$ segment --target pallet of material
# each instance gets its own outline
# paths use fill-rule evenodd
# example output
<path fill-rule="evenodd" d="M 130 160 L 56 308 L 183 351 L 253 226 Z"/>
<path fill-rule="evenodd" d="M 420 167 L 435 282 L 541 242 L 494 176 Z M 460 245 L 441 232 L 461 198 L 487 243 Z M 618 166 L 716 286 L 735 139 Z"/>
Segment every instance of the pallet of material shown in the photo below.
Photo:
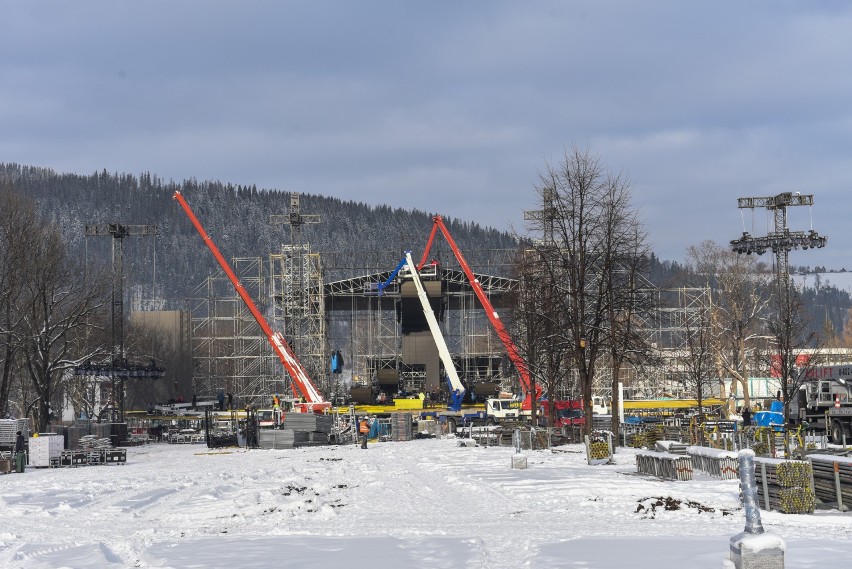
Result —
<path fill-rule="evenodd" d="M 0 460 L 0 474 L 5 474 L 13 472 L 13 463 L 11 459 L 4 458 Z"/>
<path fill-rule="evenodd" d="M 682 442 L 689 439 L 688 426 L 663 425 L 663 431 L 664 437 L 669 440 Z"/>
<path fill-rule="evenodd" d="M 739 479 L 739 466 L 738 455 L 734 452 L 699 446 L 689 446 L 686 451 L 692 458 L 694 468 L 710 475 L 724 480 L 735 479 Z"/>
<path fill-rule="evenodd" d="M 85 435 L 80 437 L 79 442 L 79 448 L 85 450 L 98 449 L 111 448 L 112 444 L 110 438 L 106 437 L 99 437 L 96 435 Z"/>
<path fill-rule="evenodd" d="M 824 503 L 836 504 L 838 508 L 845 511 L 852 508 L 852 457 L 837 456 L 824 454 L 811 454 L 807 457 L 813 467 L 814 489 L 817 499 Z"/>
<path fill-rule="evenodd" d="M 412 414 L 408 413 L 400 413 L 393 415 L 391 421 L 391 438 L 395 441 L 409 441 L 413 439 L 414 430 L 413 432 Z"/>
<path fill-rule="evenodd" d="M 283 416 L 283 428 L 298 431 L 311 432 L 315 431 L 320 432 L 330 433 L 333 425 L 333 418 L 329 415 L 319 415 L 312 413 L 288 413 Z"/>
<path fill-rule="evenodd" d="M 654 445 L 657 452 L 667 452 L 673 454 L 681 454 L 679 455 L 687 454 L 687 449 L 688 445 L 679 441 L 671 440 L 657 440 Z"/>
<path fill-rule="evenodd" d="M 804 461 L 775 459 L 759 457 L 755 459 L 755 472 L 760 504 L 764 509 L 797 514 L 813 513 L 815 508 L 816 500 L 813 481 L 813 470 L 810 462 Z"/>
<path fill-rule="evenodd" d="M 0 445 L 10 448 L 13 448 L 15 443 L 18 431 L 21 431 L 25 437 L 29 436 L 29 419 L 0 419 Z"/>
<path fill-rule="evenodd" d="M 298 431 L 290 429 L 261 429 L 258 433 L 258 444 L 261 449 L 288 449 L 304 445 L 310 443 L 310 436 L 308 431 Z"/>
<path fill-rule="evenodd" d="M 650 451 L 641 452 L 636 455 L 637 465 L 638 472 L 658 477 L 662 479 L 684 481 L 693 479 L 693 469 L 691 457 L 687 455 L 679 455 L 675 454 Z"/>

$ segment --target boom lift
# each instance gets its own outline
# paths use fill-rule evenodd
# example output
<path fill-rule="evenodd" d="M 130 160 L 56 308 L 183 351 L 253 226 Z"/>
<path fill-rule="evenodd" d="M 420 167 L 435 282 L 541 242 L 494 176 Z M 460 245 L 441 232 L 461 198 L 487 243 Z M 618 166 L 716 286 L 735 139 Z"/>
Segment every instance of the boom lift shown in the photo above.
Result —
<path fill-rule="evenodd" d="M 441 216 L 433 216 L 433 226 L 426 245 L 423 256 L 416 268 L 420 269 L 425 265 L 435 236 L 439 228 L 448 243 L 487 315 L 499 338 L 506 349 L 510 359 L 518 371 L 520 378 L 521 387 L 524 393 L 523 409 L 530 409 L 534 403 L 539 401 L 541 394 L 541 388 L 535 384 L 535 393 L 532 392 L 532 384 L 527 366 L 506 329 L 485 293 L 481 285 L 446 227 Z"/>
<path fill-rule="evenodd" d="M 454 411 L 460 410 L 466 389 L 460 380 L 445 340 L 442 334 L 419 275 L 418 270 L 412 259 L 410 251 L 406 251 L 405 257 L 395 271 L 400 273 L 400 277 L 405 275 L 401 271 L 403 262 L 407 264 L 408 271 L 415 285 L 419 299 L 431 333 L 436 344 L 441 361 L 447 374 L 447 383 L 450 393 L 448 409 Z"/>
<path fill-rule="evenodd" d="M 378 286 L 379 293 L 390 284 L 398 273 L 401 279 L 410 276 L 415 285 L 420 302 L 443 365 L 447 374 L 446 380 L 450 391 L 450 398 L 445 412 L 429 412 L 424 415 L 442 418 L 447 422 L 449 432 L 455 432 L 456 425 L 460 422 L 467 425 L 480 424 L 492 424 L 503 421 L 518 421 L 519 415 L 516 402 L 508 399 L 490 398 L 486 400 L 485 410 L 462 411 L 462 404 L 466 390 L 458 375 L 447 345 L 431 306 L 420 277 L 420 271 L 414 264 L 410 252 L 406 252 L 405 257 L 392 273 L 388 280 Z"/>
<path fill-rule="evenodd" d="M 325 413 L 332 406 L 322 396 L 311 380 L 306 371 L 282 335 L 278 332 L 273 332 L 271 328 L 231 268 L 201 224 L 180 192 L 176 191 L 173 197 L 181 206 L 229 279 L 237 292 L 263 331 L 276 354 L 290 376 L 296 389 L 305 401 L 294 404 L 297 410 L 303 412 Z"/>

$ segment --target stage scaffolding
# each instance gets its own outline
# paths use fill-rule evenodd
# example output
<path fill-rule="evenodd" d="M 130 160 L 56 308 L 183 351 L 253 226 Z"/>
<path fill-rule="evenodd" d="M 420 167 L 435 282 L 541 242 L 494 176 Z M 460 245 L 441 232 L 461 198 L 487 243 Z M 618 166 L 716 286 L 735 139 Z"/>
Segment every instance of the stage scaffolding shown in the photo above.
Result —
<path fill-rule="evenodd" d="M 247 404 L 262 405 L 270 393 L 283 390 L 280 365 L 260 327 L 223 272 L 219 270 L 202 281 L 189 301 L 191 314 L 194 392 L 199 398 L 216 397 L 219 391 L 233 394 L 235 404 L 242 406 Z M 269 301 L 261 258 L 232 258 L 231 266 L 245 289 L 263 313 L 268 313 Z"/>
<path fill-rule="evenodd" d="M 274 330 L 282 331 L 313 380 L 329 399 L 347 397 L 350 384 L 368 385 L 381 370 L 396 370 L 400 382 L 415 385 L 423 371 L 401 363 L 401 334 L 397 316 L 398 291 L 394 285 L 377 295 L 376 285 L 386 280 L 405 252 L 392 251 L 311 253 L 308 245 L 284 246 L 280 253 L 270 254 L 266 265 L 257 257 L 231 259 L 235 272 Z M 272 393 L 290 395 L 289 381 L 262 332 L 224 274 L 219 271 L 200 282 L 190 302 L 193 338 L 194 384 L 198 397 L 215 397 L 219 390 L 233 394 L 236 405 L 250 404 L 264 406 Z M 461 377 L 468 381 L 505 381 L 506 367 L 503 348 L 460 269 L 441 266 L 443 284 L 441 325 Z M 512 288 L 512 279 L 479 274 L 480 283 L 499 310 L 500 296 Z M 488 268 L 507 272 L 511 252 L 491 249 L 471 255 Z M 365 273 L 358 276 L 323 283 L 325 259 L 335 261 L 327 273 L 339 275 Z M 340 351 L 345 363 L 341 374 L 330 373 L 330 353 Z M 437 249 L 436 258 L 450 259 Z"/>
<path fill-rule="evenodd" d="M 709 287 L 685 287 L 662 289 L 648 287 L 640 293 L 649 296 L 654 309 L 649 317 L 639 326 L 647 335 L 652 359 L 652 363 L 621 370 L 628 398 L 658 398 L 662 397 L 689 398 L 695 396 L 685 387 L 686 359 L 688 355 L 687 330 L 696 332 L 709 326 L 709 319 L 705 317 L 712 305 L 712 294 Z"/>
<path fill-rule="evenodd" d="M 397 306 L 400 296 L 398 288 L 393 284 L 378 295 L 377 285 L 386 281 L 392 270 L 388 270 L 329 283 L 325 288 L 329 319 L 329 343 L 332 350 L 342 350 L 349 372 L 344 376 L 356 385 L 367 386 L 379 375 L 380 370 L 396 370 L 399 382 L 414 386 L 422 374 L 421 370 L 408 368 L 401 361 L 401 335 L 397 317 Z M 461 378 L 470 383 L 485 381 L 502 382 L 505 367 L 502 363 L 505 350 L 493 331 L 461 269 L 442 267 L 440 271 L 443 286 L 439 324 Z M 498 308 L 500 296 L 511 289 L 513 281 L 502 277 L 479 275 L 480 284 Z"/>

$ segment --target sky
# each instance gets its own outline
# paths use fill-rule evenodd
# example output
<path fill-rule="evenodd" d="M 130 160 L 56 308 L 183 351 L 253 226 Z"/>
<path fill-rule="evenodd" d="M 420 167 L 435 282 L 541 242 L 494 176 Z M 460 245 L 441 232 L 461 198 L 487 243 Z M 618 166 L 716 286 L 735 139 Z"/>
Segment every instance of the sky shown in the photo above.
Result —
<path fill-rule="evenodd" d="M 523 451 L 528 469 L 510 469 L 516 449 L 510 447 L 463 447 L 453 438 L 370 443 L 365 451 L 355 445 L 312 447 L 282 450 L 207 449 L 205 445 L 160 443 L 127 448 L 127 464 L 54 469 L 28 468 L 24 473 L 0 476 L 0 566 L 12 569 L 123 569 L 128 567 L 188 569 L 342 567 L 357 569 L 518 569 L 577 569 L 719 569 L 729 556 L 730 540 L 745 529 L 745 515 L 739 504 L 739 481 L 714 478 L 697 471 L 688 481 L 664 481 L 636 473 L 636 449 L 618 448 L 612 464 L 588 466 L 582 445 L 564 445 L 551 450 Z M 852 515 L 834 510 L 819 510 L 810 516 L 761 511 L 761 523 L 767 535 L 784 546 L 786 567 L 801 569 L 847 569 L 852 551 Z M 658 498 L 681 502 L 680 509 L 653 508 Z"/>
<path fill-rule="evenodd" d="M 744 231 L 763 236 L 774 228 L 768 210 L 738 210 L 736 198 L 773 196 L 788 191 L 814 196 L 814 207 L 789 207 L 787 227 L 828 236 L 826 249 L 792 252 L 790 264 L 852 269 L 852 241 L 846 235 L 852 155 L 852 4 L 838 1 L 681 2 L 677 0 L 547 1 L 257 1 L 185 0 L 54 2 L 0 0 L 4 23 L 0 49 L 0 160 L 82 174 L 103 170 L 135 174 L 150 172 L 166 180 L 217 180 L 434 213 L 524 234 L 524 212 L 540 208 L 535 190 L 541 174 L 574 147 L 595 153 L 613 173 L 627 177 L 654 251 L 663 259 L 683 260 L 687 247 L 707 239 L 726 244 Z"/>

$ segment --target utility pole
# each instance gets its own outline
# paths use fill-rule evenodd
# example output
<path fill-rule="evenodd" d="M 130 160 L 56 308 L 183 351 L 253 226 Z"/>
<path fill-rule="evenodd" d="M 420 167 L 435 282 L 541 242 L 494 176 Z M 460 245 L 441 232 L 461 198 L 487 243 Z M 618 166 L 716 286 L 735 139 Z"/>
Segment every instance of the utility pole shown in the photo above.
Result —
<path fill-rule="evenodd" d="M 111 365 L 108 369 L 101 369 L 100 371 L 108 372 L 111 379 L 111 396 L 113 403 L 111 418 L 112 422 L 123 422 L 125 413 L 124 404 L 124 381 L 130 371 L 124 356 L 123 261 L 123 241 L 125 237 L 134 236 L 157 236 L 157 229 L 156 225 L 125 225 L 117 223 L 85 225 L 85 236 L 103 236 L 112 237 L 112 291 L 111 314 L 112 336 Z M 116 398 L 116 376 L 120 379 L 118 398 L 119 408 L 117 417 L 115 408 Z M 163 375 L 160 369 L 158 378 Z M 134 377 L 140 377 L 137 372 Z"/>

